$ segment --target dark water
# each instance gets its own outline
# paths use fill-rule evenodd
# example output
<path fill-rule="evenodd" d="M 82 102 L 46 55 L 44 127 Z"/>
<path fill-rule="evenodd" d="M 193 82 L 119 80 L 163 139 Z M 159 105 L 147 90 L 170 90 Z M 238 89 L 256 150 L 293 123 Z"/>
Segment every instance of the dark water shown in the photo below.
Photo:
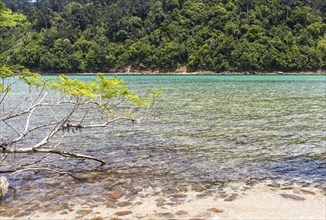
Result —
<path fill-rule="evenodd" d="M 66 147 L 90 154 L 101 158 L 107 161 L 108 165 L 102 168 L 105 172 L 131 176 L 141 184 L 147 181 L 158 184 L 166 182 L 213 182 L 252 179 L 264 179 L 295 180 L 324 183 L 326 179 L 326 75 L 312 76 L 242 76 L 178 75 L 134 76 L 118 76 L 130 83 L 130 89 L 143 93 L 150 87 L 164 87 L 164 92 L 159 99 L 152 117 L 144 121 L 140 125 L 130 124 L 115 125 L 113 129 L 99 130 L 72 135 L 64 140 Z M 49 164 L 74 170 L 88 169 L 88 165 L 93 166 L 87 162 L 55 158 Z M 96 79 L 92 76 L 75 76 L 76 78 L 89 81 Z"/>

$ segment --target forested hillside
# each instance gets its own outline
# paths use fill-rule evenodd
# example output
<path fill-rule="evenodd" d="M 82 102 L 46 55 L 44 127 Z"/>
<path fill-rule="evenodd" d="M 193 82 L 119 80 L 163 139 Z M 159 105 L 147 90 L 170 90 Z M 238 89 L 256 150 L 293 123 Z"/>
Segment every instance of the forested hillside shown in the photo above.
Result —
<path fill-rule="evenodd" d="M 13 28 L 1 27 L 0 32 L 0 66 L 4 64 L 20 64 L 30 68 L 46 72 L 87 72 L 98 71 L 107 72 L 117 68 L 123 68 L 130 65 L 136 68 L 165 71 L 174 70 L 179 67 L 187 67 L 189 71 L 207 70 L 214 71 L 300 71 L 326 69 L 326 0 L 320 0 L 75 0 L 2 0 L 5 4 L 15 12 L 19 12 L 27 16 L 30 25 Z"/>

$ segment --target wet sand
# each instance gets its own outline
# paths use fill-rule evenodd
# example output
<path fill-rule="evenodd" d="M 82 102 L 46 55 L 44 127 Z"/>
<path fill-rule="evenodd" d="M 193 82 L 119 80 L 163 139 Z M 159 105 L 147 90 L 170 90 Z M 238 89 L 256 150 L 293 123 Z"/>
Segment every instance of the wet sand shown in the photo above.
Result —
<path fill-rule="evenodd" d="M 140 191 L 135 196 L 129 197 L 123 192 L 113 188 L 108 194 L 111 200 L 99 199 L 89 199 L 89 201 L 85 201 L 76 197 L 67 204 L 57 205 L 56 208 L 49 206 L 48 212 L 42 209 L 37 209 L 21 210 L 17 213 L 9 212 L 2 208 L 0 216 L 1 220 L 8 219 L 90 219 L 94 220 L 109 219 L 215 219 L 326 219 L 326 200 L 325 191 L 317 188 L 308 188 L 292 186 L 286 187 L 275 186 L 272 184 L 258 184 L 253 187 L 249 187 L 236 184 L 221 188 L 207 189 L 195 188 L 189 191 L 185 190 L 167 194 L 157 189 L 147 188 Z"/>

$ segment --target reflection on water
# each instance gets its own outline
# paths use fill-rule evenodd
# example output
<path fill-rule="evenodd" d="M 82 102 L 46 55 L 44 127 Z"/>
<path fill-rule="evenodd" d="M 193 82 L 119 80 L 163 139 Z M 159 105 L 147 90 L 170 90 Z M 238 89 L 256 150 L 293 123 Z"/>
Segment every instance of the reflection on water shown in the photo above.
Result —
<path fill-rule="evenodd" d="M 129 124 L 115 125 L 113 129 L 101 130 L 73 135 L 65 139 L 66 147 L 89 153 L 108 161 L 108 165 L 102 168 L 106 175 L 116 174 L 130 178 L 139 185 L 151 185 L 162 186 L 172 184 L 176 186 L 188 183 L 214 183 L 253 179 L 275 179 L 325 183 L 326 177 L 325 130 L 326 112 L 326 76 L 174 76 L 120 76 L 129 82 L 131 88 L 142 93 L 149 87 L 164 87 L 164 93 L 157 104 L 153 117 L 139 125 Z M 56 157 L 48 160 L 49 164 L 76 170 L 85 169 L 89 163 L 82 161 L 78 162 Z M 104 186 L 100 183 L 84 186 L 88 190 L 102 191 Z M 94 80 L 92 76 L 78 76 L 84 80 Z M 85 193 L 81 189 L 74 191 L 77 195 Z"/>

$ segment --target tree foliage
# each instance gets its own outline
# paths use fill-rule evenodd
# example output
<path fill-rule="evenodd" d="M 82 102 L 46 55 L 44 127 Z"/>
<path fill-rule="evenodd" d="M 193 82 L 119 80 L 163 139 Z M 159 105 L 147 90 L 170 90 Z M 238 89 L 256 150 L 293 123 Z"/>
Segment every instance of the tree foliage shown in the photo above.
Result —
<path fill-rule="evenodd" d="M 11 9 L 5 7 L 3 2 L 0 2 L 0 27 L 4 27 L 13 26 L 17 25 L 19 22 L 25 20 L 26 18 L 25 16 L 21 14 L 13 13 Z"/>
<path fill-rule="evenodd" d="M 190 71 L 202 70 L 223 71 L 237 71 L 300 70 L 311 70 L 322 69 L 326 67 L 326 61 L 323 49 L 326 27 L 326 6 L 325 1 L 319 1 L 293 0 L 289 1 L 277 0 L 249 0 L 245 1 L 233 0 L 228 1 L 222 0 L 209 1 L 205 0 L 120 0 L 116 1 L 98 0 L 69 0 L 65 1 L 57 0 L 40 0 L 33 2 L 26 0 L 5 0 L 6 5 L 14 11 L 23 13 L 27 16 L 31 26 L 12 29 L 2 28 L 1 32 L 0 63 L 5 64 L 18 64 L 37 69 L 43 72 L 79 72 L 110 71 L 128 66 L 132 66 L 144 69 L 161 69 L 172 70 L 181 66 L 187 66 Z"/>

